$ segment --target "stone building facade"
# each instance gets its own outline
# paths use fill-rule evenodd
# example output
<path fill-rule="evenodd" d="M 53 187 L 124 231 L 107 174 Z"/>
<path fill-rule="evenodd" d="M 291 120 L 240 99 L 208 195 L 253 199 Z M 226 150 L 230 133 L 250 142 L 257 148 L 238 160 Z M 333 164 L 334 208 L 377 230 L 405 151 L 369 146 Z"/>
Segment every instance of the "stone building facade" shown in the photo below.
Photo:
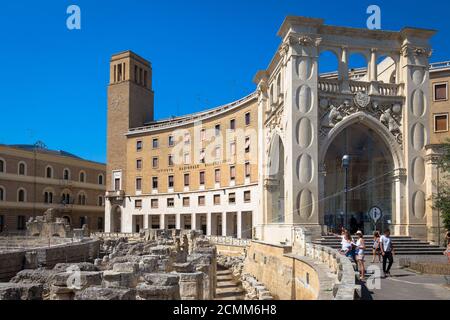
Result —
<path fill-rule="evenodd" d="M 0 145 L 0 232 L 7 233 L 18 233 L 25 232 L 27 221 L 33 217 L 42 216 L 45 211 L 55 207 L 67 221 L 75 228 L 80 228 L 86 223 L 91 231 L 104 230 L 104 223 L 105 165 L 100 163 L 85 160 L 63 151 L 55 151 L 46 149 L 43 145 Z"/>
<path fill-rule="evenodd" d="M 320 19 L 287 16 L 278 33 L 281 43 L 267 69 L 257 72 L 254 80 L 257 86 L 255 92 L 235 102 L 204 112 L 158 121 L 153 120 L 154 106 L 150 63 L 130 51 L 113 56 L 108 96 L 108 137 L 107 198 L 105 209 L 105 231 L 135 232 L 142 228 L 203 229 L 206 234 L 258 239 L 275 243 L 292 241 L 292 227 L 302 226 L 312 230 L 315 236 L 336 230 L 343 225 L 350 228 L 362 228 L 367 234 L 375 229 L 391 228 L 394 234 L 411 236 L 433 241 L 440 230 L 438 215 L 432 207 L 433 182 L 436 169 L 434 148 L 428 148 L 439 135 L 446 136 L 449 131 L 435 132 L 431 128 L 437 102 L 430 100 L 433 82 L 444 76 L 435 67 L 431 82 L 429 60 L 431 53 L 429 41 L 436 31 L 408 27 L 398 32 L 328 26 Z M 326 74 L 319 72 L 323 52 L 330 52 L 337 60 L 337 71 Z M 363 56 L 367 66 L 358 70 L 349 69 L 349 60 L 355 52 Z M 348 166 L 343 166 L 343 155 L 351 159 Z"/>

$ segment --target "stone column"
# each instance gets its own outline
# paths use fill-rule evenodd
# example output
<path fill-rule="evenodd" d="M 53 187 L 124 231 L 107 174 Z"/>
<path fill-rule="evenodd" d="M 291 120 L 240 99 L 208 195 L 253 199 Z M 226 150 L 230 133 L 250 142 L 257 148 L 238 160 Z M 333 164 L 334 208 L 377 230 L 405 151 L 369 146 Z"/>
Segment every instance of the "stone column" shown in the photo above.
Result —
<path fill-rule="evenodd" d="M 191 230 L 197 230 L 197 224 L 196 215 L 197 214 L 193 213 L 191 215 Z"/>
<path fill-rule="evenodd" d="M 161 214 L 160 217 L 160 229 L 161 229 L 165 230 L 166 228 L 166 218 L 165 214 Z"/>
<path fill-rule="evenodd" d="M 427 202 L 426 210 L 427 226 L 427 241 L 437 245 L 442 245 L 445 238 L 445 230 L 441 216 L 441 212 L 433 207 L 436 195 L 439 193 L 440 184 L 443 177 L 438 165 L 438 150 L 436 150 L 432 147 L 429 147 L 427 151 L 426 164 L 426 176 L 427 192 L 426 196 Z"/>
<path fill-rule="evenodd" d="M 426 176 L 425 163 L 426 150 L 425 147 L 429 142 L 429 59 L 431 52 L 429 45 L 429 39 L 435 32 L 422 30 L 419 32 L 414 29 L 406 29 L 402 31 L 403 42 L 401 51 L 402 55 L 400 62 L 400 66 L 402 69 L 402 78 L 405 84 L 405 101 L 403 125 L 404 141 L 405 164 L 408 176 L 406 184 L 407 224 L 407 235 L 421 239 L 426 240 L 427 236 L 426 223 L 426 195 L 427 193 L 425 181 Z"/>
<path fill-rule="evenodd" d="M 395 211 L 395 215 L 392 216 L 393 221 L 393 231 L 395 235 L 402 235 L 406 234 L 406 227 L 407 223 L 406 214 L 406 210 L 404 197 L 406 188 L 406 180 L 407 178 L 405 169 L 397 169 L 394 174 L 393 179 L 394 188 L 395 196 L 393 199 L 393 205 L 392 207 Z"/>
<path fill-rule="evenodd" d="M 176 215 L 176 228 L 177 230 L 181 230 L 181 215 L 182 214 L 178 213 Z"/>
<path fill-rule="evenodd" d="M 237 213 L 237 238 L 240 239 L 242 238 L 242 213 L 243 212 L 239 211 Z"/>
<path fill-rule="evenodd" d="M 341 55 L 339 61 L 339 78 L 341 82 L 341 92 L 348 93 L 350 92 L 349 81 L 348 59 L 348 48 L 344 46 L 341 49 Z"/>
<path fill-rule="evenodd" d="M 222 212 L 221 216 L 222 222 L 222 236 L 226 236 L 228 235 L 227 230 L 228 232 L 227 227 L 227 212 Z"/>
<path fill-rule="evenodd" d="M 377 80 L 378 80 L 377 59 L 377 49 L 373 48 L 372 50 L 371 48 L 370 61 L 369 65 L 370 67 L 370 77 L 369 82 L 370 80 L 370 90 L 369 94 L 378 94 L 378 85 Z"/>
<path fill-rule="evenodd" d="M 212 216 L 211 212 L 208 212 L 207 215 L 207 235 L 210 236 L 211 236 L 212 224 Z"/>

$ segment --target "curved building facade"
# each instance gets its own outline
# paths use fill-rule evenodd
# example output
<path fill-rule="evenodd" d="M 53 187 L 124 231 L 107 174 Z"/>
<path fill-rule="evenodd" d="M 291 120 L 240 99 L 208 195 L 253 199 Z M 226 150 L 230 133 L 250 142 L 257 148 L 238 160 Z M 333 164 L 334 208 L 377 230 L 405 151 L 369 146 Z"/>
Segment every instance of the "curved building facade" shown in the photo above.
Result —
<path fill-rule="evenodd" d="M 442 83 L 431 84 L 429 60 L 431 53 L 429 40 L 435 32 L 430 30 L 406 28 L 398 32 L 358 29 L 325 25 L 321 19 L 287 17 L 278 33 L 281 43 L 267 69 L 257 72 L 255 77 L 256 91 L 238 101 L 203 112 L 159 121 L 153 119 L 152 69 L 149 62 L 129 51 L 112 56 L 108 100 L 108 158 L 107 171 L 106 232 L 134 232 L 148 228 L 202 229 L 206 234 L 260 239 L 271 242 L 291 242 L 292 227 L 298 225 L 307 226 L 316 236 L 338 230 L 341 226 L 369 233 L 376 229 L 390 228 L 397 234 L 433 240 L 440 231 L 438 214 L 428 200 L 434 192 L 432 182 L 437 170 L 434 162 L 436 149 L 430 147 L 433 136 L 433 101 L 430 97 L 436 93 L 443 97 Z M 318 72 L 323 52 L 328 52 L 337 59 L 337 71 L 329 73 Z M 367 60 L 367 67 L 355 70 L 350 68 L 349 59 L 356 52 Z M 438 133 L 445 135 L 441 111 Z"/>

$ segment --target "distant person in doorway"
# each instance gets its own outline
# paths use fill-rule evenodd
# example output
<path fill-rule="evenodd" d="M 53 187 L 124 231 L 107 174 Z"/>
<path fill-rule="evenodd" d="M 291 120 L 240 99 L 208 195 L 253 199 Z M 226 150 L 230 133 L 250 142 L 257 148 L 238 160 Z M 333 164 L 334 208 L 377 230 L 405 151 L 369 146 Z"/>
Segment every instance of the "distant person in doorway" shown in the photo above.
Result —
<path fill-rule="evenodd" d="M 394 261 L 393 258 L 393 247 L 392 240 L 390 237 L 390 230 L 386 229 L 380 239 L 381 251 L 381 253 L 383 257 L 383 267 L 384 277 L 391 276 L 390 271 L 391 268 Z M 387 261 L 388 263 L 387 267 L 386 268 Z"/>
<path fill-rule="evenodd" d="M 365 243 L 362 231 L 357 230 L 356 234 L 357 238 L 356 245 L 356 259 L 358 266 L 358 267 L 360 274 L 360 278 L 363 282 L 365 279 L 365 264 L 364 266 L 365 260 Z"/>
<path fill-rule="evenodd" d="M 377 231 L 376 230 L 373 234 L 373 247 L 372 245 L 373 252 L 373 256 L 372 263 L 375 263 L 375 257 L 378 257 L 378 263 L 382 262 L 381 261 L 381 252 L 380 237 L 380 233 Z"/>
<path fill-rule="evenodd" d="M 448 259 L 448 263 L 450 263 L 450 231 L 448 231 L 446 235 L 446 245 L 447 243 L 446 251 L 444 251 L 444 255 L 446 255 Z"/>

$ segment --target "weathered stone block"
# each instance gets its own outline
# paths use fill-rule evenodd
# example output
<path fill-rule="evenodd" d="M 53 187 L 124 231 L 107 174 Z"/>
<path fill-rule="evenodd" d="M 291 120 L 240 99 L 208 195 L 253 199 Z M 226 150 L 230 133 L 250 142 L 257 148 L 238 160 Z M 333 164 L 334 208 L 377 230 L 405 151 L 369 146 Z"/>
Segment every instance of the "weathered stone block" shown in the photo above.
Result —
<path fill-rule="evenodd" d="M 144 283 L 140 283 L 136 288 L 137 294 L 136 300 L 176 300 L 180 299 L 180 292 L 179 294 L 180 289 L 178 285 L 170 286 L 163 286 L 149 285 Z"/>
<path fill-rule="evenodd" d="M 150 273 L 149 273 L 143 275 L 143 277 L 146 283 L 150 285 L 159 286 L 171 286 L 178 285 L 179 281 L 179 275 L 173 274 Z"/>
<path fill-rule="evenodd" d="M 121 287 L 132 288 L 136 287 L 137 283 L 137 276 L 135 273 L 131 272 L 117 272 L 108 270 L 108 271 L 103 272 L 103 286 L 108 287 L 114 288 L 115 287 Z"/>
<path fill-rule="evenodd" d="M 84 290 L 76 292 L 75 296 L 75 300 L 136 300 L 136 293 L 135 289 L 121 288 L 113 288 L 93 287 L 89 287 Z"/>
<path fill-rule="evenodd" d="M 127 262 L 123 263 L 115 263 L 113 266 L 113 271 L 118 272 L 123 272 L 130 273 L 128 272 L 137 273 L 139 269 L 139 265 L 137 263 L 131 262 Z"/>

